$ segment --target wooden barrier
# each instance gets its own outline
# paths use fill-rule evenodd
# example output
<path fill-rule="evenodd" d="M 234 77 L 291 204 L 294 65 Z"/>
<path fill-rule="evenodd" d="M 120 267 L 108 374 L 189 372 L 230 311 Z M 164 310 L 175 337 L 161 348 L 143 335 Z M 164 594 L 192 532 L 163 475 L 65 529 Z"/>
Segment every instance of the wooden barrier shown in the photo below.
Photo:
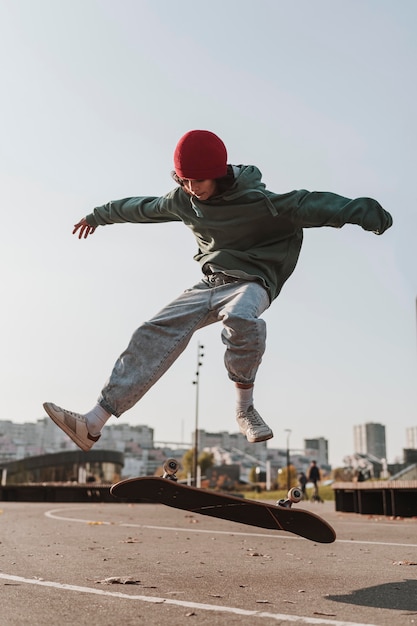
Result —
<path fill-rule="evenodd" d="M 412 517 L 417 516 L 417 481 L 367 481 L 363 482 L 337 482 L 332 485 L 335 492 L 336 511 L 373 515 L 379 515 L 399 517 Z"/>

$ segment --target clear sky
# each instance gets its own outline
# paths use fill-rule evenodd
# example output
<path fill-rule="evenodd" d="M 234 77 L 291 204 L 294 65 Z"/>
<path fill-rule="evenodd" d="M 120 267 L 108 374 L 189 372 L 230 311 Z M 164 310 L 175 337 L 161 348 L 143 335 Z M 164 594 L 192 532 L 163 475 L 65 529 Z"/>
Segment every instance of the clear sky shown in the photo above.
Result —
<path fill-rule="evenodd" d="M 134 329 L 200 277 L 199 266 L 191 259 L 196 249 L 192 234 L 181 224 L 153 225 L 115 225 L 99 229 L 85 242 L 71 235 L 74 222 L 110 199 L 144 195 L 162 195 L 171 189 L 172 152 L 179 137 L 192 128 L 210 129 L 222 137 L 228 148 L 230 163 L 257 164 L 269 189 L 281 193 L 300 188 L 376 198 L 394 216 L 394 226 L 381 238 L 353 226 L 308 230 L 297 270 L 265 316 L 268 326 L 268 345 L 255 390 L 255 405 L 276 433 L 270 446 L 285 447 L 287 429 L 291 429 L 290 447 L 301 448 L 305 437 L 328 437 L 331 462 L 336 465 L 353 450 L 353 425 L 371 421 L 386 424 L 389 462 L 402 455 L 406 427 L 417 425 L 416 297 L 417 293 L 416 134 L 417 3 L 413 0 L 210 0 L 0 0 L 0 183 L 2 207 L 0 238 L 2 300 L 0 334 L 1 419 L 22 422 L 44 418 L 42 402 L 48 400 L 80 413 L 92 407 L 119 353 L 124 349 Z M 200 332 L 164 378 L 121 421 L 154 427 L 156 440 L 190 441 L 195 418 L 195 376 L 198 340 L 205 346 L 200 377 L 199 426 L 209 431 L 236 430 L 234 415 L 235 393 L 224 369 L 219 325 Z"/>

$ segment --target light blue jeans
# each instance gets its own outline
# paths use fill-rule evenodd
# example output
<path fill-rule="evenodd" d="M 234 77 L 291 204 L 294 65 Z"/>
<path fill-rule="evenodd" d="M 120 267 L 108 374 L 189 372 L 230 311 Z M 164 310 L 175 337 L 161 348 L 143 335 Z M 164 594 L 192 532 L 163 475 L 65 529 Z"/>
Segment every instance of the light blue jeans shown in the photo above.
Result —
<path fill-rule="evenodd" d="M 126 349 L 117 360 L 110 377 L 102 391 L 98 400 L 101 406 L 114 415 L 118 417 L 137 403 L 144 394 L 149 390 L 177 359 L 189 343 L 195 331 L 216 322 L 221 321 L 223 326 L 221 336 L 226 348 L 224 360 L 229 378 L 233 381 L 243 383 L 253 383 L 265 349 L 266 333 L 266 323 L 258 317 L 268 308 L 270 301 L 266 289 L 257 282 L 241 280 L 217 286 L 211 285 L 207 279 L 203 279 L 165 307 L 151 319 L 140 326 L 134 333 Z"/>

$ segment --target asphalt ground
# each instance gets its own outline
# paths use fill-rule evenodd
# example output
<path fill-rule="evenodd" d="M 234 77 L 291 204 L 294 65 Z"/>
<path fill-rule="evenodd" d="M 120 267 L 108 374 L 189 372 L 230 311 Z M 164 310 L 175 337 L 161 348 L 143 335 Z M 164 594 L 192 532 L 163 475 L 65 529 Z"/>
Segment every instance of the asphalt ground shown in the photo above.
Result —
<path fill-rule="evenodd" d="M 44 625 L 62 626 L 165 625 L 278 625 L 306 624 L 344 626 L 353 624 L 391 626 L 417 624 L 417 519 L 392 519 L 335 512 L 333 503 L 302 503 L 297 506 L 317 512 L 334 526 L 338 537 L 334 544 L 318 544 L 287 533 L 264 530 L 151 504 L 106 503 L 102 504 L 0 502 L 0 550 L 1 626 Z"/>

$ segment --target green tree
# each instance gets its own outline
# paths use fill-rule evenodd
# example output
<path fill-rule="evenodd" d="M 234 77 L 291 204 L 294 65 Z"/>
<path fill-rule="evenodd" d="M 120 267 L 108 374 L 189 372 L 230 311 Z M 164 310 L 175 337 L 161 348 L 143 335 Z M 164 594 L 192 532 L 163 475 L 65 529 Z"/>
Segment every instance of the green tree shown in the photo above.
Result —
<path fill-rule="evenodd" d="M 194 469 L 194 449 L 192 448 L 185 452 L 182 458 L 181 463 L 184 475 L 191 474 L 192 476 Z M 207 451 L 202 451 L 198 457 L 198 464 L 201 469 L 201 474 L 204 475 L 210 467 L 213 467 L 214 463 L 214 457 L 212 453 Z"/>
<path fill-rule="evenodd" d="M 201 475 L 205 475 L 208 469 L 214 466 L 214 457 L 213 453 L 207 451 L 203 451 L 198 457 L 198 463 L 201 469 Z"/>
<path fill-rule="evenodd" d="M 256 466 L 252 466 L 249 473 L 249 481 L 252 483 L 256 483 L 258 478 L 256 468 Z"/>
<path fill-rule="evenodd" d="M 193 472 L 194 454 L 194 450 L 195 449 L 191 448 L 185 452 L 181 460 L 181 464 L 183 472 L 185 475 L 194 473 Z"/>
<path fill-rule="evenodd" d="M 278 485 L 280 489 L 287 489 L 288 483 L 290 488 L 298 486 L 298 476 L 296 468 L 291 464 L 288 469 L 287 466 L 281 468 L 278 472 Z M 289 484 L 288 481 L 288 471 L 289 469 Z"/>

